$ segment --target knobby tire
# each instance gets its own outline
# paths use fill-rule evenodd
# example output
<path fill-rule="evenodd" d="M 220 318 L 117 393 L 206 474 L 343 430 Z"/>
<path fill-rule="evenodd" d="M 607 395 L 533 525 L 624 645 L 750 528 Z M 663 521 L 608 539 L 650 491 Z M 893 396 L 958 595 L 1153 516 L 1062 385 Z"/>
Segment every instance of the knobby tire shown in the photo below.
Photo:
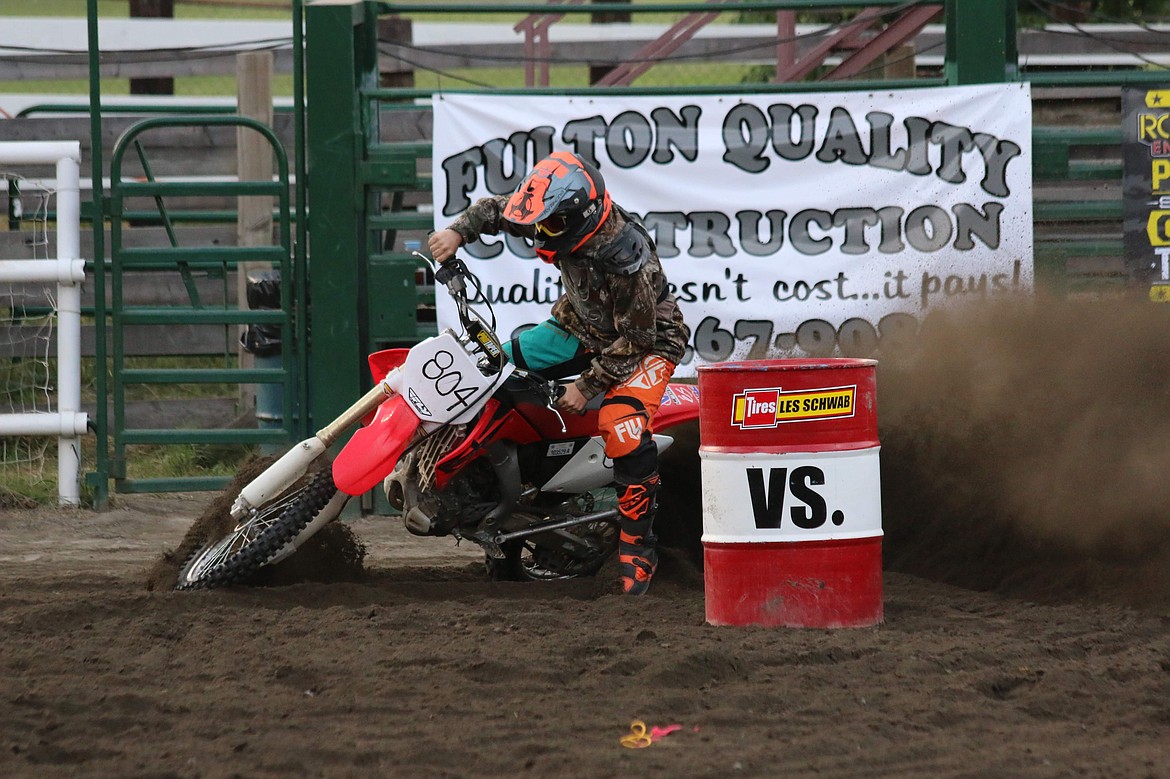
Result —
<path fill-rule="evenodd" d="M 288 507 L 275 522 L 221 563 L 210 569 L 196 581 L 181 581 L 175 588 L 181 590 L 207 589 L 230 586 L 244 582 L 257 573 L 259 569 L 300 533 L 329 502 L 337 492 L 330 468 L 326 468 L 315 473 Z M 209 547 L 222 539 L 213 539 L 192 556 L 192 560 L 205 553 Z M 184 566 L 180 575 L 183 579 L 192 562 L 190 559 Z"/>

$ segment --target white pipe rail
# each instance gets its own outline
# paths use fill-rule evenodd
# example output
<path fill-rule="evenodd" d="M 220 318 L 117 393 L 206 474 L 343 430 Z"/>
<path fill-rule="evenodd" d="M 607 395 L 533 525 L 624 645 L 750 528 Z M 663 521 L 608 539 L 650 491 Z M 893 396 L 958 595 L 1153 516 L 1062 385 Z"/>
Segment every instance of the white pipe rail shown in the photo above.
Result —
<path fill-rule="evenodd" d="M 41 164 L 56 163 L 57 255 L 56 260 L 0 260 L 0 282 L 56 282 L 57 288 L 57 411 L 49 413 L 17 414 L 0 414 L 0 436 L 58 436 L 58 500 L 61 505 L 80 506 L 80 436 L 86 434 L 88 423 L 87 415 L 81 411 L 81 283 L 84 279 L 84 262 L 80 258 L 80 142 L 0 142 L 0 163 L 17 164 Z"/>

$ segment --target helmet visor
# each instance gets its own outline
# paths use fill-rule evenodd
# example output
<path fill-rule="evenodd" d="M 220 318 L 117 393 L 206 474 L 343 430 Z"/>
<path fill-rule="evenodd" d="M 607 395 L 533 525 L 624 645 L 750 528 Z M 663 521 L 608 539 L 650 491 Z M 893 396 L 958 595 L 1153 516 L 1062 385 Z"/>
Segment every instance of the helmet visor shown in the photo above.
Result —
<path fill-rule="evenodd" d="M 568 222 L 567 217 L 563 214 L 553 214 L 536 223 L 536 230 L 550 237 L 556 237 L 562 235 L 566 230 L 568 226 Z"/>

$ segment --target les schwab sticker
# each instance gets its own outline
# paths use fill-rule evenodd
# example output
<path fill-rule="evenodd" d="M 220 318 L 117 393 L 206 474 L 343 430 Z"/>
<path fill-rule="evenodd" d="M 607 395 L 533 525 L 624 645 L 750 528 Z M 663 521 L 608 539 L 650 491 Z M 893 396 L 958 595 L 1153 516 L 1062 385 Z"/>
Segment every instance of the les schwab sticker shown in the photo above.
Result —
<path fill-rule="evenodd" d="M 785 391 L 781 388 L 765 388 L 748 390 L 733 396 L 732 425 L 744 429 L 755 429 L 775 427 L 779 424 L 850 417 L 855 413 L 856 385 L 827 388 Z"/>

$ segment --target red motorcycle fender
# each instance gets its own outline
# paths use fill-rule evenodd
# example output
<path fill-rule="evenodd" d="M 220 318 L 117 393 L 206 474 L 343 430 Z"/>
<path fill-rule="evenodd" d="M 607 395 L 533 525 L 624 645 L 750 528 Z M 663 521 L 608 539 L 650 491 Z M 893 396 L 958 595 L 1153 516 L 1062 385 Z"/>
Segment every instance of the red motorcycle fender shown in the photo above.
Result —
<path fill-rule="evenodd" d="M 375 352 L 369 355 L 367 359 L 373 381 L 377 383 L 381 381 L 394 369 L 402 365 L 405 361 L 410 352 L 410 348 L 395 348 Z M 376 414 L 372 412 L 361 419 L 362 425 L 370 425 Z"/>
<path fill-rule="evenodd" d="M 369 355 L 367 359 L 371 374 L 375 383 L 384 379 L 389 372 L 403 364 L 410 352 L 410 348 L 395 348 L 375 352 Z"/>
<path fill-rule="evenodd" d="M 369 425 L 359 429 L 336 457 L 333 463 L 334 480 L 339 490 L 353 496 L 362 494 L 379 484 L 393 469 L 402 453 L 411 441 L 420 423 L 402 395 L 395 395 L 381 404 Z"/>
<path fill-rule="evenodd" d="M 698 419 L 700 407 L 698 387 L 693 385 L 670 383 L 665 391 L 662 402 L 654 418 L 652 426 L 654 430 L 664 430 L 680 424 Z"/>

